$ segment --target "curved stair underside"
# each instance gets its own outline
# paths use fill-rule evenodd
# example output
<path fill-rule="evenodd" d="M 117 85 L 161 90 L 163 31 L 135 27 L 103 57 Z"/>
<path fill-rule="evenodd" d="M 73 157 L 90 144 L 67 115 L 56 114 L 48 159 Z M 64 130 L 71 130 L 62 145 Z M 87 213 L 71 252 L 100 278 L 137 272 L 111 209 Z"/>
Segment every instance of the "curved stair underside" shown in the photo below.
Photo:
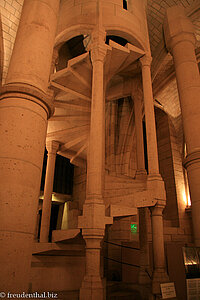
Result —
<path fill-rule="evenodd" d="M 87 154 L 87 149 L 90 126 L 90 111 L 92 87 L 92 66 L 89 51 L 68 61 L 67 67 L 55 73 L 51 76 L 50 83 L 51 87 L 55 92 L 55 99 L 54 104 L 55 108 L 55 112 L 52 118 L 50 118 L 48 125 L 47 140 L 57 140 L 61 145 L 58 153 L 70 159 L 71 163 L 79 166 L 83 166 L 86 164 Z M 104 78 L 107 86 L 106 99 L 108 101 L 114 100 L 131 94 L 133 86 L 131 84 L 130 76 L 132 77 L 138 72 L 136 63 L 137 59 L 144 55 L 144 51 L 130 44 L 128 44 L 124 47 L 110 40 L 107 46 L 107 51 L 104 68 Z"/>

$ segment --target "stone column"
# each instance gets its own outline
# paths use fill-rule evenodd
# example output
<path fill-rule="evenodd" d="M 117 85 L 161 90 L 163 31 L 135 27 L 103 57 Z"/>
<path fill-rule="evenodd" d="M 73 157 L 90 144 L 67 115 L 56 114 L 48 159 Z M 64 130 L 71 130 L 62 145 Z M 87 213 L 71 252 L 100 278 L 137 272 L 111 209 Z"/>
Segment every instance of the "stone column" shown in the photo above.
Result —
<path fill-rule="evenodd" d="M 142 111 L 142 103 L 140 98 L 136 96 L 137 97 L 133 97 L 134 101 L 134 105 L 135 121 L 136 142 L 136 147 L 137 165 L 136 178 L 144 178 L 147 173 L 145 169 L 144 147 L 143 136 Z"/>
<path fill-rule="evenodd" d="M 158 176 L 159 176 L 158 152 L 157 147 L 156 129 L 155 120 L 154 106 L 153 101 L 152 82 L 151 79 L 151 63 L 152 59 L 150 55 L 146 54 L 148 55 L 143 56 L 140 60 L 142 68 L 143 93 L 144 102 L 145 118 L 146 129 L 147 141 L 147 145 L 148 167 L 148 171 L 149 175 Z"/>
<path fill-rule="evenodd" d="M 101 300 L 105 299 L 104 289 L 100 272 L 100 243 L 104 236 L 105 224 L 112 223 L 112 218 L 108 217 L 105 217 L 105 207 L 103 199 L 105 163 L 105 104 L 104 81 L 104 62 L 106 54 L 106 46 L 104 40 L 105 32 L 97 29 L 92 33 L 91 57 L 93 69 L 92 74 L 92 95 L 91 112 L 90 133 L 88 149 L 87 164 L 87 181 L 86 200 L 83 206 L 83 216 L 79 217 L 79 226 L 82 230 L 83 237 L 86 242 L 86 271 L 80 291 L 80 300 Z"/>
<path fill-rule="evenodd" d="M 162 212 L 166 204 L 166 194 L 163 180 L 159 173 L 158 153 L 157 148 L 157 142 L 155 120 L 152 86 L 151 77 L 151 58 L 148 53 L 140 59 L 142 67 L 143 92 L 144 102 L 145 116 L 147 139 L 148 170 L 148 174 L 147 187 L 150 198 L 156 200 L 157 202 L 155 206 L 151 208 L 152 233 L 153 239 L 152 238 L 153 248 L 154 266 L 152 284 L 152 290 L 153 294 L 158 295 L 160 294 L 160 283 L 169 281 L 169 279 L 165 269 L 164 239 L 163 236 L 163 219 Z M 159 210 L 159 219 L 157 216 Z M 158 249 L 161 249 L 159 253 L 158 255 Z"/>
<path fill-rule="evenodd" d="M 139 208 L 139 230 L 140 252 L 140 269 L 138 277 L 139 284 L 147 284 L 151 281 L 146 271 L 149 269 L 149 254 L 148 237 L 148 233 L 147 222 L 148 224 L 147 215 L 147 208 Z M 132 96 L 134 103 L 135 125 L 136 139 L 136 150 L 137 162 L 136 179 L 145 180 L 147 177 L 147 173 L 145 169 L 144 148 L 143 138 L 142 109 L 142 104 L 141 99 L 139 95 L 134 95 L 136 97 Z"/>
<path fill-rule="evenodd" d="M 111 159 L 111 172 L 115 172 L 116 168 L 115 151 L 115 141 L 116 127 L 117 109 L 117 105 L 116 101 L 113 101 L 111 104 L 111 120 L 110 125 L 111 129 L 111 133 L 109 138 L 110 138 Z"/>
<path fill-rule="evenodd" d="M 1 201 L 0 208 L 0 256 L 1 270 L 0 274 L 1 290 L 5 292 L 9 291 L 16 293 L 28 290 L 31 264 L 32 249 L 41 177 L 42 165 L 46 135 L 47 123 L 47 118 L 51 115 L 52 107 L 52 98 L 47 91 L 49 75 L 51 64 L 54 41 L 59 7 L 59 0 L 25 0 L 18 31 L 9 67 L 6 83 L 1 91 L 0 102 L 0 133 L 1 137 L 0 158 L 0 197 Z"/>
<path fill-rule="evenodd" d="M 146 207 L 142 208 L 139 208 L 139 231 L 140 251 L 140 268 L 139 272 L 138 279 L 139 284 L 146 284 L 150 283 L 150 278 L 147 272 L 149 271 L 149 254 L 148 235 L 148 219 L 147 212 L 148 208 L 144 208 Z"/>
<path fill-rule="evenodd" d="M 152 236 L 153 256 L 154 268 L 153 273 L 152 290 L 153 294 L 160 294 L 160 283 L 164 283 L 169 281 L 168 275 L 167 275 L 165 267 L 165 257 L 164 246 L 163 225 L 163 210 L 165 206 L 161 204 L 157 204 L 155 207 L 151 207 L 150 209 L 151 213 L 152 231 Z"/>
<path fill-rule="evenodd" d="M 56 158 L 56 154 L 59 148 L 59 143 L 55 141 L 48 141 L 46 144 L 46 148 L 48 152 L 47 166 L 46 171 L 45 181 L 44 192 L 44 196 L 42 210 L 41 226 L 40 233 L 40 242 L 44 242 L 48 243 L 49 239 L 50 220 L 51 214 L 51 207 L 52 197 L 54 178 L 54 174 Z"/>
<path fill-rule="evenodd" d="M 199 183 L 200 171 L 200 141 L 199 137 L 200 127 L 200 103 L 199 99 L 200 91 L 200 79 L 198 66 L 195 53 L 195 45 L 196 41 L 193 26 L 189 19 L 184 15 L 184 9 L 179 6 L 175 6 L 167 10 L 164 26 L 165 38 L 167 47 L 173 56 L 180 104 L 181 108 L 184 134 L 187 147 L 187 156 L 185 160 L 184 165 L 187 170 L 192 207 L 192 216 L 194 240 L 196 246 L 200 247 L 200 224 L 199 220 L 200 210 L 200 187 Z"/>

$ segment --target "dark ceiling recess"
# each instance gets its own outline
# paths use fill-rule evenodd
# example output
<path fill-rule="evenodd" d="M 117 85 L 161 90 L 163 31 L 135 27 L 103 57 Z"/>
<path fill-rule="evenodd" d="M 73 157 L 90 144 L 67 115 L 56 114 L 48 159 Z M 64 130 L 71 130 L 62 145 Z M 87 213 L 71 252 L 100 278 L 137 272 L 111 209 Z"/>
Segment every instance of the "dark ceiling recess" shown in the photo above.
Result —
<path fill-rule="evenodd" d="M 69 50 L 72 57 L 73 58 L 78 56 L 84 53 L 86 53 L 86 51 L 83 43 L 84 37 L 83 35 L 78 35 L 80 36 L 77 36 L 73 38 L 66 42 L 67 45 Z"/>
<path fill-rule="evenodd" d="M 86 52 L 85 48 L 83 43 L 84 37 L 83 35 L 78 35 L 80 36 L 77 36 L 64 43 L 59 50 L 59 58 L 58 62 L 56 66 L 56 70 L 58 71 L 63 69 L 67 67 L 68 60 L 69 60 L 82 54 Z"/>
<path fill-rule="evenodd" d="M 110 35 L 106 36 L 106 44 L 109 44 L 109 40 L 111 40 L 123 46 L 125 46 L 128 42 L 127 40 L 121 37 L 113 35 Z"/>

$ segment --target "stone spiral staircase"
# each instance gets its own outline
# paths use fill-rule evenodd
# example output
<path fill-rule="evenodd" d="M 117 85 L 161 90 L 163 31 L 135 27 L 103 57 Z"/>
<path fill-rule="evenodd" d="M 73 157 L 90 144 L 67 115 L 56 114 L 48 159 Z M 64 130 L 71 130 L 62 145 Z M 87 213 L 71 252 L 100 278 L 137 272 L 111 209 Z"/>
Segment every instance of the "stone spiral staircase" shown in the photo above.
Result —
<path fill-rule="evenodd" d="M 70 159 L 71 163 L 77 166 L 82 167 L 86 166 L 88 141 L 90 129 L 90 116 L 92 76 L 92 67 L 90 57 L 90 53 L 87 52 L 68 61 L 67 67 L 51 75 L 50 82 L 51 89 L 55 91 L 55 99 L 54 104 L 55 108 L 55 112 L 48 122 L 47 140 L 55 140 L 59 142 L 60 146 L 58 154 Z M 137 60 L 144 55 L 144 51 L 130 44 L 128 44 L 124 47 L 111 40 L 107 46 L 107 53 L 104 68 L 104 77 L 107 88 L 106 97 L 106 103 L 131 95 L 133 84 L 129 77 L 138 74 L 138 68 Z M 123 175 L 108 171 L 105 175 L 105 185 L 104 196 L 107 215 L 115 217 L 122 217 L 132 216 L 137 214 L 137 207 L 145 205 L 144 201 L 148 198 L 147 193 L 146 182 Z M 85 245 L 78 228 L 64 230 L 57 230 L 52 233 L 52 243 L 45 244 L 35 243 L 33 251 L 33 255 L 59 255 L 59 254 L 83 256 L 85 252 Z M 60 295 L 60 299 L 78 299 L 76 291 L 74 294 L 64 293 Z M 133 299 L 131 298 L 123 298 L 123 292 L 119 298 L 113 296 L 113 299 Z"/>
<path fill-rule="evenodd" d="M 51 88 L 55 90 L 55 99 L 54 104 L 55 108 L 55 112 L 53 116 L 49 121 L 47 139 L 52 140 L 56 139 L 62 145 L 60 148 L 59 154 L 70 159 L 73 164 L 80 166 L 85 165 L 86 161 L 87 147 L 90 123 L 91 85 L 92 87 L 92 68 L 89 51 L 79 56 L 69 60 L 67 67 L 53 74 L 50 79 Z M 105 61 L 104 72 L 105 83 L 107 86 L 107 91 L 106 100 L 109 101 L 131 94 L 131 81 L 123 79 L 127 76 L 131 74 L 131 76 L 138 72 L 136 63 L 137 59 L 144 55 L 144 51 L 128 43 L 125 48 L 111 40 L 110 40 Z"/>

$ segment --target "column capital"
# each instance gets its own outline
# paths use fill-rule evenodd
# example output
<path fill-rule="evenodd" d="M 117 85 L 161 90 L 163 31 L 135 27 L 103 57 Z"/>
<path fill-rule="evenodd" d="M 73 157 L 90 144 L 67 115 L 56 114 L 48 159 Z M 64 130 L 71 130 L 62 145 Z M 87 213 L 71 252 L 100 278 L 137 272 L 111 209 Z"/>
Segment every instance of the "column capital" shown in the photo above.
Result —
<path fill-rule="evenodd" d="M 82 234 L 84 239 L 86 243 L 86 249 L 101 249 L 101 242 L 104 236 L 105 232 L 105 230 L 103 229 L 82 229 Z"/>
<path fill-rule="evenodd" d="M 102 43 L 103 44 L 95 44 L 91 45 L 91 51 L 90 49 L 91 57 L 92 64 L 97 61 L 101 61 L 103 64 L 106 56 L 107 50 L 107 49 L 106 45 Z"/>
<path fill-rule="evenodd" d="M 107 46 L 105 43 L 106 37 L 106 33 L 103 27 L 99 26 L 95 27 L 91 35 L 91 43 L 89 49 L 90 50 L 92 63 L 93 63 L 96 61 L 100 61 L 104 62 L 107 50 Z"/>
<path fill-rule="evenodd" d="M 183 8 L 179 6 L 174 6 L 167 9 L 165 18 L 163 26 L 164 26 L 164 32 L 166 45 L 168 49 L 169 52 L 171 52 L 176 44 L 180 42 L 186 41 L 191 42 L 195 47 L 196 40 L 193 25 L 189 19 L 185 14 L 185 12 Z"/>
<path fill-rule="evenodd" d="M 152 58 L 150 54 L 145 54 L 144 56 L 140 58 L 140 62 L 142 67 L 147 66 L 151 67 L 149 66 L 151 66 Z"/>
<path fill-rule="evenodd" d="M 56 141 L 52 140 L 53 141 L 47 141 L 46 144 L 46 148 L 48 152 L 48 154 L 55 154 L 55 156 L 59 148 L 60 144 Z"/>
<path fill-rule="evenodd" d="M 151 216 L 161 216 L 163 215 L 163 211 L 165 207 L 165 205 L 160 203 L 157 203 L 155 206 L 151 207 L 149 207 L 151 214 Z"/>

